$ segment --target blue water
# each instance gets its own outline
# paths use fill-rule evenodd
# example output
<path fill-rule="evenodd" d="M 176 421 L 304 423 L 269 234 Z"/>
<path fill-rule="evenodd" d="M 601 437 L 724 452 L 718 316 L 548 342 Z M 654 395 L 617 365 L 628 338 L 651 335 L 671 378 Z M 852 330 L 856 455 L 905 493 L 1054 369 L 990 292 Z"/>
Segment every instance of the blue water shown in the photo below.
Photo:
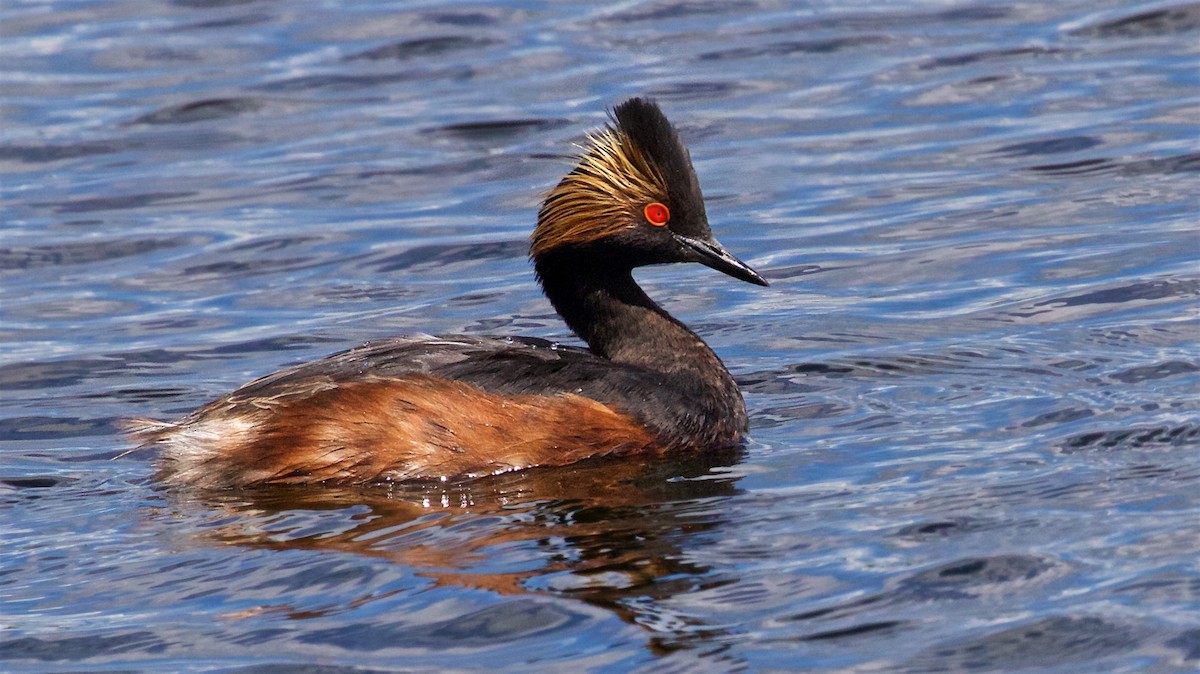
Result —
<path fill-rule="evenodd" d="M 704 2 L 552 3 L 90 2 L 12 0 L 0 9 L 0 671 L 22 672 L 728 671 L 981 672 L 1182 672 L 1200 670 L 1200 67 L 1200 4 L 1116 2 Z M 573 145 L 627 95 L 656 96 L 690 145 L 717 237 L 773 281 L 765 290 L 698 268 L 654 268 L 638 274 L 649 292 L 711 342 L 740 380 L 752 414 L 752 440 L 742 452 L 645 465 L 630 462 L 535 473 L 443 490 L 293 490 L 205 495 L 156 488 L 151 454 L 122 456 L 121 418 L 176 416 L 255 376 L 377 337 L 409 333 L 523 334 L 572 339 L 538 292 L 523 252 L 541 195 L 563 174 Z"/>

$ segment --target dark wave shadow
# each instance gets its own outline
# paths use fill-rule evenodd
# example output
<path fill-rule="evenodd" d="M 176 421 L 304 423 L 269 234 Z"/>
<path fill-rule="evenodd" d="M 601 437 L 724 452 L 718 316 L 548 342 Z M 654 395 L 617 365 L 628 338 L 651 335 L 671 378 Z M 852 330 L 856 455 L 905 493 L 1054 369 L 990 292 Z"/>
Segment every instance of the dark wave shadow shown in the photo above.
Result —
<path fill-rule="evenodd" d="M 399 61 L 422 57 L 441 57 L 449 53 L 467 50 L 476 50 L 502 44 L 500 41 L 488 38 L 459 35 L 428 37 L 402 41 L 373 48 L 343 57 L 342 61 Z"/>
<path fill-rule="evenodd" d="M 1177 175 L 1200 171 L 1200 153 L 1186 153 L 1178 155 L 1158 158 L 1137 159 L 1120 157 L 1106 157 L 1083 159 L 1076 161 L 1031 166 L 1022 170 L 1041 175 L 1052 176 L 1070 176 L 1100 174 L 1133 176 L 1150 175 Z"/>
<path fill-rule="evenodd" d="M 1163 7 L 1127 15 L 1088 25 L 1070 31 L 1070 35 L 1078 37 L 1101 38 L 1121 38 L 1125 39 L 1167 36 L 1200 30 L 1200 3 L 1191 3 L 1168 7 Z"/>
<path fill-rule="evenodd" d="M 231 97 L 227 98 L 212 98 L 164 107 L 136 118 L 130 123 L 155 125 L 176 124 L 184 124 L 204 121 L 223 120 L 260 111 L 267 104 L 263 100 L 246 97 Z"/>

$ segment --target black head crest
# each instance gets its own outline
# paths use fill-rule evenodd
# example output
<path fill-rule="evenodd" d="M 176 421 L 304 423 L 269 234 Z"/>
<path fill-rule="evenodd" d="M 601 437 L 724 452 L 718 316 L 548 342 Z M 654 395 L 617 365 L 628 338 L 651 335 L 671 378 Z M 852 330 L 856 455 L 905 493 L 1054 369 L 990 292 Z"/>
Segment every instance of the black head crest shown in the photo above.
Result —
<path fill-rule="evenodd" d="M 612 109 L 612 123 L 592 137 L 578 164 L 548 195 L 539 214 L 538 225 L 532 237 L 531 253 L 535 258 L 561 246 L 578 246 L 639 227 L 647 203 L 662 202 L 670 211 L 670 230 L 679 234 L 701 238 L 710 236 L 701 191 L 687 150 L 657 104 L 645 98 L 631 98 Z"/>
<path fill-rule="evenodd" d="M 618 131 L 627 136 L 647 157 L 660 173 L 668 192 L 669 206 L 673 215 L 671 228 L 678 233 L 693 236 L 708 236 L 709 232 L 702 194 L 689 154 L 674 128 L 654 101 L 642 98 L 632 98 L 617 106 L 613 112 Z"/>

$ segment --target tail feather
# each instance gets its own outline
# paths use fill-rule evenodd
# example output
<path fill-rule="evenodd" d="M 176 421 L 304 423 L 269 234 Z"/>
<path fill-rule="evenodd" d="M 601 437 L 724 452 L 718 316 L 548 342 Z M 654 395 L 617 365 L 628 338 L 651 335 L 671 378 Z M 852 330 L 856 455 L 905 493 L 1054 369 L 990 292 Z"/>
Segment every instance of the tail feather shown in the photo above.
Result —
<path fill-rule="evenodd" d="M 180 423 L 163 421 L 146 418 L 128 418 L 118 422 L 119 429 L 132 440 L 136 443 L 133 447 L 113 457 L 113 460 L 119 459 L 133 453 L 146 449 L 165 438 L 167 434 L 180 428 Z"/>

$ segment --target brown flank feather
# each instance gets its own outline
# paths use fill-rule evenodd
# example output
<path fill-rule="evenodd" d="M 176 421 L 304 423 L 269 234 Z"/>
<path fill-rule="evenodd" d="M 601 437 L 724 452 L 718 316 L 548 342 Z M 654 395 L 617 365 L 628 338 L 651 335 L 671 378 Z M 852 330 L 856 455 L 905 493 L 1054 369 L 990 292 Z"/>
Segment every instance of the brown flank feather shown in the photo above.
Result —
<path fill-rule="evenodd" d="M 333 484 L 373 483 L 419 479 L 463 479 L 537 466 L 567 465 L 588 457 L 659 450 L 655 437 L 642 424 L 594 400 L 568 394 L 509 396 L 492 395 L 468 384 L 416 373 L 399 379 L 368 377 L 270 401 L 221 398 L 178 424 L 159 424 L 139 430 L 144 446 L 161 445 L 163 461 L 157 478 L 171 483 L 218 487 L 325 482 Z"/>
<path fill-rule="evenodd" d="M 667 200 L 667 188 L 664 178 L 648 157 L 625 132 L 607 126 L 600 134 L 589 135 L 589 142 L 579 163 L 549 194 L 539 212 L 537 226 L 531 238 L 531 256 L 535 258 L 562 246 L 583 244 L 607 237 L 637 224 L 642 208 L 650 202 Z"/>

